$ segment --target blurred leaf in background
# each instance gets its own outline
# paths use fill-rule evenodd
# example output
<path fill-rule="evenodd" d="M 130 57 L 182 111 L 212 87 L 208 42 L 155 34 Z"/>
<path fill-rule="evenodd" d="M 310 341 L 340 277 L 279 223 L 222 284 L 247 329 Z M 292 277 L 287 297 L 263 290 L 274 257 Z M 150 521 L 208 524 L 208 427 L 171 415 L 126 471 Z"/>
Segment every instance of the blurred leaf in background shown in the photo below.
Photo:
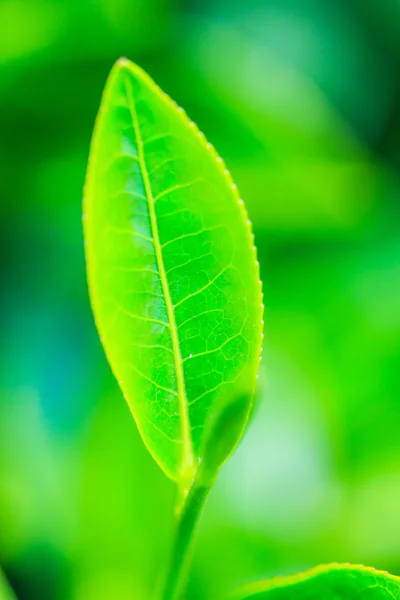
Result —
<path fill-rule="evenodd" d="M 124 54 L 142 66 L 194 119 L 223 156 L 238 183 L 253 220 L 263 275 L 266 311 L 265 352 L 258 410 L 239 452 L 223 470 L 208 503 L 198 541 L 188 598 L 201 600 L 251 579 L 301 570 L 320 562 L 349 561 L 400 573 L 400 378 L 400 217 L 399 212 L 400 124 L 400 3 L 389 0 L 187 0 L 111 0 L 70 2 L 53 0 L 1 0 L 0 5 L 0 172 L 2 184 L 0 211 L 1 327 L 0 378 L 0 561 L 20 600 L 45 598 L 87 600 L 146 598 L 166 556 L 171 524 L 172 488 L 145 450 L 103 356 L 91 316 L 85 279 L 80 215 L 83 182 L 91 132 L 105 78 L 115 59 Z"/>

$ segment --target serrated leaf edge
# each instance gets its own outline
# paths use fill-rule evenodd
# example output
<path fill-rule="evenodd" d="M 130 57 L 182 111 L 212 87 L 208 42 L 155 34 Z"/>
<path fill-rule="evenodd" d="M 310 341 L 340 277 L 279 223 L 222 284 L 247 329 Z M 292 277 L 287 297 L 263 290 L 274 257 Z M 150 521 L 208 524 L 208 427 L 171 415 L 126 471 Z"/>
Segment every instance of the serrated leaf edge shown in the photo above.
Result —
<path fill-rule="evenodd" d="M 290 586 L 310 580 L 322 574 L 334 571 L 355 571 L 384 577 L 399 584 L 400 586 L 400 577 L 391 574 L 385 571 L 362 565 L 356 565 L 349 563 L 329 563 L 315 567 L 303 572 L 296 574 L 275 577 L 270 579 L 248 584 L 242 587 L 231 596 L 229 600 L 241 600 L 259 593 L 267 592 L 271 590 Z"/>

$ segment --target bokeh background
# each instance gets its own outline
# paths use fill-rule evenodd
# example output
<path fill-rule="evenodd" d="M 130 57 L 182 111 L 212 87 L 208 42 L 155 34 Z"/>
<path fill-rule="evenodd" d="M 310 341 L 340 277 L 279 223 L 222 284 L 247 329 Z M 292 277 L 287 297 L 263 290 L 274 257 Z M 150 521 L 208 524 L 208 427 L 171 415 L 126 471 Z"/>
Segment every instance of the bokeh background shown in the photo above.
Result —
<path fill-rule="evenodd" d="M 92 319 L 86 287 L 81 222 L 81 197 L 91 132 L 104 81 L 114 61 L 122 54 L 141 64 L 192 117 L 222 155 L 237 182 L 254 224 L 265 290 L 265 345 L 257 411 L 240 449 L 222 471 L 207 504 L 197 540 L 187 599 L 193 600 L 220 599 L 226 590 L 255 578 L 297 571 L 325 561 L 349 561 L 400 572 L 400 1 L 389 0 L 0 0 L 0 234 L 1 318 L 0 383 L 0 564 L 21 600 L 147 600 L 166 559 L 170 536 L 173 489 L 146 451 L 105 360 Z"/>

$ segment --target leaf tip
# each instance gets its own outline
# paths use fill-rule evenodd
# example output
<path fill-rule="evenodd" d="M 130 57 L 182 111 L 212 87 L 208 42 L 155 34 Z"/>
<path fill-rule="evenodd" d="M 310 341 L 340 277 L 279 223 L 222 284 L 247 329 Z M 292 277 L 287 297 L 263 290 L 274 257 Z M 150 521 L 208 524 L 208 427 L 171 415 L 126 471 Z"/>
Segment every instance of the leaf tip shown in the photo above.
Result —
<path fill-rule="evenodd" d="M 117 64 L 121 65 L 121 66 L 130 62 L 128 58 L 124 56 L 121 56 L 117 61 L 116 60 Z"/>
<path fill-rule="evenodd" d="M 138 79 L 144 81 L 153 86 L 158 87 L 149 75 L 137 64 L 126 57 L 122 56 L 115 62 L 114 69 L 118 72 L 124 71 L 128 73 Z"/>

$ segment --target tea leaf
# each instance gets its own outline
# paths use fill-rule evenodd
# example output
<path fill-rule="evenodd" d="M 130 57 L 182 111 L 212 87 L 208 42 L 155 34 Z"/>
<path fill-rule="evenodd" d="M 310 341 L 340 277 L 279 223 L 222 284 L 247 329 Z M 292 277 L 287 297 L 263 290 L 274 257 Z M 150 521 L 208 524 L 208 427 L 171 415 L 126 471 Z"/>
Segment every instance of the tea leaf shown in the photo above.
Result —
<path fill-rule="evenodd" d="M 261 288 L 253 238 L 244 206 L 229 173 L 211 145 L 180 108 L 137 66 L 122 58 L 112 70 L 103 97 L 92 142 L 85 190 L 84 223 L 88 278 L 92 305 L 96 321 L 109 362 L 129 405 L 145 443 L 158 463 L 170 477 L 185 486 L 196 476 L 203 458 L 206 454 L 208 479 L 232 451 L 243 432 L 251 406 L 260 356 L 262 329 Z M 231 427 L 232 417 L 225 408 L 238 397 L 247 399 L 240 411 L 240 422 Z M 207 440 L 213 440 L 215 421 L 225 440 L 214 453 Z M 228 414 L 226 425 L 219 417 Z"/>
<path fill-rule="evenodd" d="M 306 572 L 292 576 L 271 579 L 264 582 L 259 582 L 245 587 L 233 596 L 232 600 L 336 600 L 340 598 L 340 600 L 393 600 L 400 597 L 400 578 L 389 574 L 385 572 L 362 566 L 356 566 L 345 564 L 331 564 L 317 567 Z"/>
<path fill-rule="evenodd" d="M 10 587 L 1 569 L 0 570 L 0 600 L 16 600 L 15 594 L 14 593 Z"/>

